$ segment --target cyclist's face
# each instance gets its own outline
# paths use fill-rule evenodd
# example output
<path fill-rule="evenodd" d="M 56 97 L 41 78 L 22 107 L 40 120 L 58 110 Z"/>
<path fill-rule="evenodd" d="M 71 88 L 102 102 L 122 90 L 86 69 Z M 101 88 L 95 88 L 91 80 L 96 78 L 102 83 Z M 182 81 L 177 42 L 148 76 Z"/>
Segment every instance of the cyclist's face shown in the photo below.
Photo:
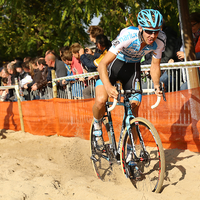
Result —
<path fill-rule="evenodd" d="M 145 44 L 151 45 L 156 39 L 158 35 L 159 31 L 155 30 L 152 28 L 145 29 L 144 27 L 143 31 L 143 35 L 144 41 L 147 43 Z"/>

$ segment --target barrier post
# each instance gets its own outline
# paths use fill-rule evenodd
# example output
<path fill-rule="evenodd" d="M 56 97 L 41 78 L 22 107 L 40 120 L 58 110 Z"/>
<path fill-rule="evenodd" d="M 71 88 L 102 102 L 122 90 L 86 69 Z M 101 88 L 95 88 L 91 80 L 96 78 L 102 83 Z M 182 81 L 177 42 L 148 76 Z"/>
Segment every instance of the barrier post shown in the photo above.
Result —
<path fill-rule="evenodd" d="M 53 93 L 53 98 L 57 98 L 57 89 L 56 82 L 54 81 L 52 81 Z M 52 80 L 56 78 L 55 71 L 56 70 L 51 70 L 52 78 Z"/>
<path fill-rule="evenodd" d="M 21 131 L 24 132 L 25 132 L 24 127 L 23 114 L 22 113 L 21 100 L 19 94 L 19 87 L 18 82 L 16 77 L 15 80 L 15 86 L 17 87 L 15 87 L 17 98 L 18 103 L 19 115 L 20 119 Z"/>

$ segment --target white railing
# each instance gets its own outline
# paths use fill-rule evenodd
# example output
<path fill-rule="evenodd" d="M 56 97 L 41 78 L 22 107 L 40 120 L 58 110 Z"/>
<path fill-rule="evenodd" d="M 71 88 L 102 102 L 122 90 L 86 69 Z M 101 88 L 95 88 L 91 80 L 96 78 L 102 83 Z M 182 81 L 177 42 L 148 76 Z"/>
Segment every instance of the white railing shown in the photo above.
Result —
<path fill-rule="evenodd" d="M 83 99 L 84 97 L 85 92 L 90 95 L 92 99 L 95 95 L 95 85 L 96 79 L 88 80 L 84 82 L 79 81 L 78 79 L 84 77 L 89 77 L 98 75 L 98 72 L 90 72 L 92 73 L 87 73 L 78 75 L 62 77 L 60 78 L 56 78 L 52 80 L 52 85 L 56 85 L 55 83 L 62 80 L 66 80 L 67 82 L 66 86 L 58 88 L 57 93 L 57 97 L 59 98 L 70 99 Z M 160 65 L 162 71 L 166 71 L 168 78 L 168 92 L 178 91 L 183 83 L 182 78 L 182 70 L 180 70 L 184 68 L 186 69 L 190 68 L 199 67 L 200 65 L 200 61 L 190 61 L 188 62 L 164 63 Z M 39 91 L 35 91 L 30 93 L 30 98 L 32 101 L 36 97 L 39 99 L 44 98 L 42 99 L 46 99 L 53 98 L 53 92 L 52 88 L 48 87 L 44 89 L 44 93 L 43 97 Z M 153 84 L 152 80 L 148 77 L 144 77 L 146 78 L 142 80 L 143 89 L 151 89 L 153 88 Z M 150 65 L 141 65 L 141 71 L 149 71 L 150 69 Z M 8 89 L 13 88 L 13 89 L 17 86 L 2 86 L 0 89 Z M 21 95 L 19 99 L 24 100 Z M 69 80 L 73 79 L 76 81 L 71 81 Z M 25 93 L 29 91 L 24 90 Z M 169 80 L 172 79 L 172 81 Z M 16 97 L 17 99 L 17 94 Z"/>
<path fill-rule="evenodd" d="M 163 63 L 159 66 L 161 66 L 161 70 L 165 72 L 167 74 L 168 80 L 168 84 L 167 92 L 171 92 L 180 90 L 180 86 L 184 83 L 182 79 L 182 70 L 180 69 L 186 69 L 190 68 L 199 67 L 200 65 L 200 61 L 188 61 L 190 62 L 185 62 L 167 63 Z M 82 84 L 82 83 L 78 81 L 78 78 L 88 77 L 98 75 L 98 72 L 91 72 L 93 73 L 88 73 L 71 76 L 63 77 L 54 79 L 51 81 L 55 82 L 63 80 L 77 79 L 76 83 L 78 84 Z M 145 77 L 145 79 L 142 79 L 142 83 L 143 89 L 151 89 L 153 88 L 153 84 L 152 80 L 148 77 Z M 150 65 L 141 65 L 141 71 L 149 71 L 150 69 Z M 83 95 L 80 95 L 76 97 L 79 99 L 83 98 Z M 95 81 L 93 81 L 92 84 L 92 89 L 94 89 L 94 85 Z M 94 98 L 94 90 L 92 90 L 93 96 Z M 68 93 L 71 91 L 69 90 L 66 92 Z M 71 96 L 73 98 L 74 98 L 72 94 Z M 70 82 L 69 80 L 68 84 Z"/>

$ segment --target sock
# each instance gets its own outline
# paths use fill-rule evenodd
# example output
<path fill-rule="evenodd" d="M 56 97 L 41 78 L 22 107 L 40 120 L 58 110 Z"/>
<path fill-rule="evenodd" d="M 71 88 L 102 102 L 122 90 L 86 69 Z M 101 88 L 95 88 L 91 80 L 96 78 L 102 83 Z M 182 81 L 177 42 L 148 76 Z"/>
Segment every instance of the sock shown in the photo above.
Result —
<path fill-rule="evenodd" d="M 103 118 L 99 119 L 94 118 L 94 128 L 95 130 L 99 130 L 102 129 L 102 119 Z"/>

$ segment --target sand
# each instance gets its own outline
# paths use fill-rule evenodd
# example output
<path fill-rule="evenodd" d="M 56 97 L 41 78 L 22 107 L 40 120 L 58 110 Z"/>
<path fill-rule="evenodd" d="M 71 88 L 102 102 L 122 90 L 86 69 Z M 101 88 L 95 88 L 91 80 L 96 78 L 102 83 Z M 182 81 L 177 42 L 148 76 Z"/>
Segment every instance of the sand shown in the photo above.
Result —
<path fill-rule="evenodd" d="M 199 190 L 200 192 L 200 154 L 192 152 L 188 150 L 181 150 L 175 149 L 165 150 L 166 158 L 166 173 L 162 191 L 159 195 L 151 192 L 144 192 L 136 190 L 131 183 L 123 174 L 119 165 L 114 165 L 113 172 L 109 180 L 104 182 L 96 178 L 90 159 L 89 141 L 78 138 L 71 138 L 56 136 L 41 136 L 33 135 L 29 133 L 17 132 L 9 130 L 1 130 L 0 139 L 0 164 L 1 168 L 0 173 L 0 200 L 73 200 L 88 200 L 92 199 L 107 200 L 122 200 L 126 199 L 145 200 L 175 200 L 179 199 L 183 200 L 200 199 Z"/>

